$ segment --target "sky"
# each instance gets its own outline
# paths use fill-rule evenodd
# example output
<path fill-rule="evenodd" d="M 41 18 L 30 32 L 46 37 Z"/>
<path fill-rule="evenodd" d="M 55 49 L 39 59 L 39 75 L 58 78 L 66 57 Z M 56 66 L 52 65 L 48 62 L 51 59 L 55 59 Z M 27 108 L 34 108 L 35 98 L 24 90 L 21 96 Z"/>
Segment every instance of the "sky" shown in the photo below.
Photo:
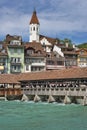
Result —
<path fill-rule="evenodd" d="M 62 39 L 66 38 L 71 39 L 72 43 L 77 44 L 83 43 L 87 42 L 87 0 L 0 0 L 0 40 L 4 40 L 6 35 L 8 34 L 13 35 L 21 35 L 24 42 L 25 41 L 29 41 L 29 23 L 34 9 L 36 9 L 37 14 L 40 24 L 40 34 L 44 35 L 49 37 Z"/>

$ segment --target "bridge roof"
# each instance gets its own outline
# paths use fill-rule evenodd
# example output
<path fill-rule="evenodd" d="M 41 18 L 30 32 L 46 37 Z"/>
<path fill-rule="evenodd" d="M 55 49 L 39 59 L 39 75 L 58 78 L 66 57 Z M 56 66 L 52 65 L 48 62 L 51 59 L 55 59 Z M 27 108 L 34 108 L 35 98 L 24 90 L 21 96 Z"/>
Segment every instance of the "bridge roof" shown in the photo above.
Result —
<path fill-rule="evenodd" d="M 21 82 L 18 82 L 18 77 L 16 75 L 12 74 L 0 74 L 0 84 L 19 84 Z"/>
<path fill-rule="evenodd" d="M 35 81 L 38 80 L 36 81 L 43 80 L 47 80 L 62 79 L 77 79 L 75 78 L 79 79 L 83 78 L 87 78 L 87 68 L 68 68 L 70 69 L 57 70 L 51 71 L 37 72 L 27 73 L 23 73 L 19 75 L 20 79 L 19 77 L 19 81 Z"/>
<path fill-rule="evenodd" d="M 0 74 L 0 84 L 4 84 L 7 83 L 7 84 L 11 83 L 16 84 L 14 83 L 19 83 L 19 81 L 22 82 L 27 81 L 25 82 L 30 81 L 34 81 L 49 80 L 57 80 L 55 79 L 59 80 L 70 79 L 70 80 L 77 79 L 83 79 L 85 78 L 86 80 L 87 76 L 87 68 L 68 68 L 70 69 L 56 70 L 52 71 L 36 72 L 25 73 L 17 74 Z"/>

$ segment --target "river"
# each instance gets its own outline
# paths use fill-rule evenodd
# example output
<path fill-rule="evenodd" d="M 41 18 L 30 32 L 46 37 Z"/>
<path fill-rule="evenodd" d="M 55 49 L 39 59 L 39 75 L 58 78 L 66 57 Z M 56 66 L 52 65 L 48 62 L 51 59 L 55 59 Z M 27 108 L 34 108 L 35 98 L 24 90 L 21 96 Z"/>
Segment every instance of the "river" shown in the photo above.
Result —
<path fill-rule="evenodd" d="M 86 106 L 76 105 L 75 104 L 67 105 L 55 103 L 49 104 L 51 103 L 41 103 L 43 102 L 37 103 L 29 102 L 11 101 L 0 101 L 0 130 L 87 130 L 87 108 Z"/>

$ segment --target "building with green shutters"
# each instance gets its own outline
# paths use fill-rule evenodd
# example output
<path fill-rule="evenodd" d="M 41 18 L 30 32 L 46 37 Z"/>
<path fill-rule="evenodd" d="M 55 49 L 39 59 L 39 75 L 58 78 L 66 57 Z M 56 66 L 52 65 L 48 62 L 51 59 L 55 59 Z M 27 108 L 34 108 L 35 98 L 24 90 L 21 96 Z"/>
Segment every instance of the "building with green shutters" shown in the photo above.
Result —
<path fill-rule="evenodd" d="M 20 73 L 24 72 L 24 46 L 22 42 L 22 38 L 19 36 L 13 36 L 7 35 L 6 38 L 5 43 L 6 41 L 8 56 L 8 64 L 7 62 L 8 66 L 8 73 Z"/>

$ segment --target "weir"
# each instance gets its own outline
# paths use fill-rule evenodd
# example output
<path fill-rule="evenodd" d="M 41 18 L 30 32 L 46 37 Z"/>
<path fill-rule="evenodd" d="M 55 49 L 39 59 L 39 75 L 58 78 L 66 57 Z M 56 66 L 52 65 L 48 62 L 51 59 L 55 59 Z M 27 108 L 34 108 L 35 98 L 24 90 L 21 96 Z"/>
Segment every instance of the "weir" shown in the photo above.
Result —
<path fill-rule="evenodd" d="M 34 101 L 36 97 L 36 101 L 39 101 L 43 99 L 44 96 L 44 100 L 50 102 L 54 102 L 54 101 L 58 102 L 62 102 L 66 104 L 75 103 L 79 103 L 83 105 L 87 105 L 87 88 L 65 88 L 67 87 L 59 88 L 60 87 L 56 88 L 57 87 L 51 88 L 35 87 L 34 86 L 31 88 L 23 88 L 21 89 L 23 94 L 24 94 L 28 97 L 33 96 L 32 100 L 33 99 Z"/>

